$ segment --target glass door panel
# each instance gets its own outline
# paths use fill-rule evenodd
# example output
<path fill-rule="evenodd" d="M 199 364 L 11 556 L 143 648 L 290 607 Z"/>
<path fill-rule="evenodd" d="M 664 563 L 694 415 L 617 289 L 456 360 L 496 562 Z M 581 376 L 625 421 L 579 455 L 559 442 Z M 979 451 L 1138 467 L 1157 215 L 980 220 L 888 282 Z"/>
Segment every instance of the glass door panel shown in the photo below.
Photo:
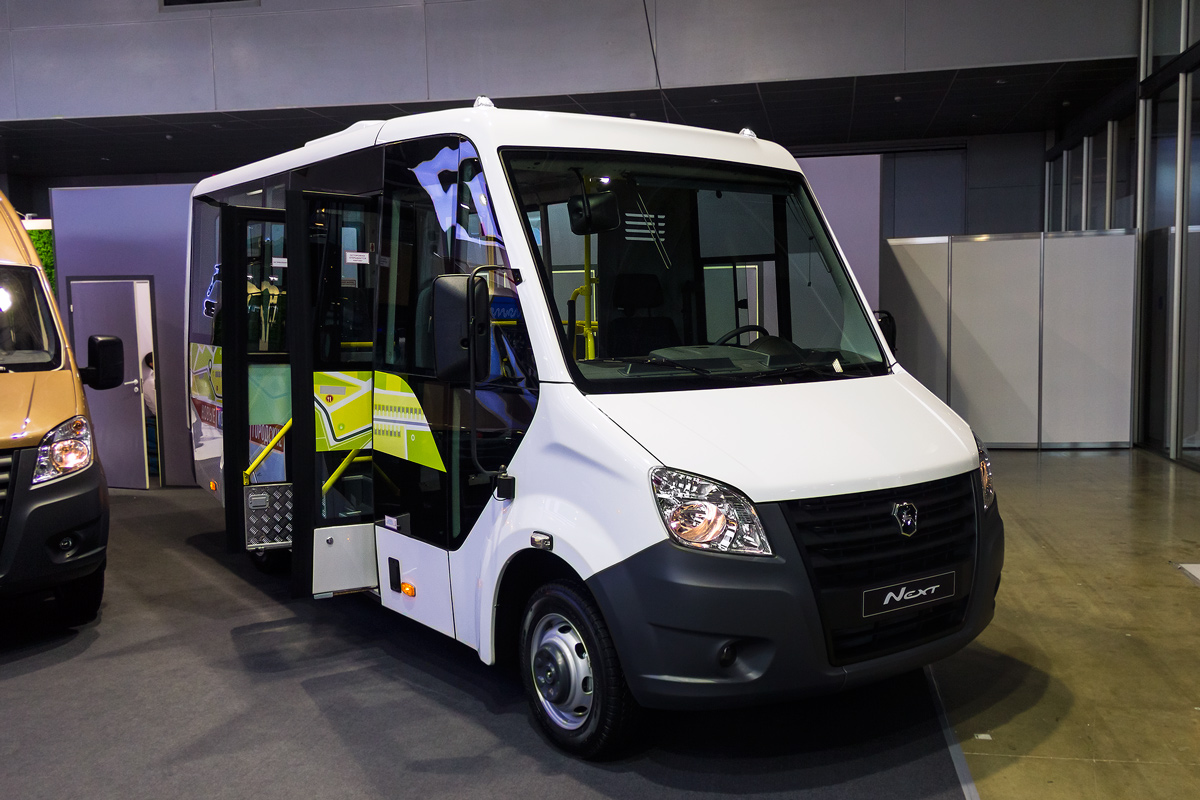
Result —
<path fill-rule="evenodd" d="M 308 222 L 305 263 L 311 286 L 314 325 L 310 342 L 313 363 L 311 391 L 314 399 L 316 519 L 317 527 L 368 522 L 374 519 L 372 464 L 373 331 L 375 272 L 377 261 L 378 199 L 318 194 L 304 194 L 305 216 Z"/>
<path fill-rule="evenodd" d="M 222 368 L 224 400 L 223 422 L 226 487 L 244 486 L 244 503 L 226 501 L 227 532 L 229 548 L 257 550 L 289 547 L 292 530 L 288 423 L 291 419 L 290 366 L 283 337 L 286 330 L 287 304 L 287 260 L 284 214 L 281 210 L 228 206 L 221 209 L 221 308 L 214 317 L 213 330 L 223 329 L 225 340 Z"/>

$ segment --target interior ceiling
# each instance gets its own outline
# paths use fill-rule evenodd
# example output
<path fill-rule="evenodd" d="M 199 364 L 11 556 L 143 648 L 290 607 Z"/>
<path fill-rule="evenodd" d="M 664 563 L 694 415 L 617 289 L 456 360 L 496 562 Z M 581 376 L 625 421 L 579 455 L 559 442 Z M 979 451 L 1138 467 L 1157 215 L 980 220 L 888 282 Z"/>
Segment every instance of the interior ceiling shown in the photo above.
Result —
<path fill-rule="evenodd" d="M 1136 60 L 1129 58 L 825 79 L 592 94 L 493 99 L 498 106 L 599 114 L 674 122 L 732 131 L 747 127 L 797 153 L 827 153 L 905 149 L 917 143 L 983 135 L 1067 129 L 1092 107 L 1135 78 Z M 362 119 L 383 119 L 464 104 L 439 102 L 75 119 L 56 119 L 0 122 L 0 153 L 9 174 L 28 178 L 168 173 L 216 173 L 296 147 Z"/>

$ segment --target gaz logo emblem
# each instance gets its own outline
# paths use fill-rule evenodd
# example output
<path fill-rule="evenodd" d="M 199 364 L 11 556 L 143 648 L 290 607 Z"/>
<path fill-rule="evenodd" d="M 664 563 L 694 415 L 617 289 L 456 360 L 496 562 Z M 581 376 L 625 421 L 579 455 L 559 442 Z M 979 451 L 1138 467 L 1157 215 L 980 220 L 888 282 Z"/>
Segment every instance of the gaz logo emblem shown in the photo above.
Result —
<path fill-rule="evenodd" d="M 912 536 L 917 531 L 918 525 L 918 514 L 916 506 L 909 502 L 893 503 L 892 515 L 896 520 L 899 526 L 901 534 L 907 537 Z"/>

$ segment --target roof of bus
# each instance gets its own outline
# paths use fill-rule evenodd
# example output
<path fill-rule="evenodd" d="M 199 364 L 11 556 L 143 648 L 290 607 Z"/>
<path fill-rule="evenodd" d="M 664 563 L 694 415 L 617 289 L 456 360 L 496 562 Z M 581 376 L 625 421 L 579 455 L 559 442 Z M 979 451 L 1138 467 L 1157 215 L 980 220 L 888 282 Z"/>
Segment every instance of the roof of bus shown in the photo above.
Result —
<path fill-rule="evenodd" d="M 674 124 L 570 113 L 502 109 L 479 106 L 417 114 L 384 121 L 361 121 L 342 132 L 311 141 L 303 147 L 204 179 L 194 189 L 193 195 L 202 195 L 375 145 L 436 135 L 453 134 L 466 136 L 481 151 L 507 146 L 540 147 L 563 147 L 661 153 L 767 166 L 796 170 L 796 161 L 782 146 L 755 137 Z"/>

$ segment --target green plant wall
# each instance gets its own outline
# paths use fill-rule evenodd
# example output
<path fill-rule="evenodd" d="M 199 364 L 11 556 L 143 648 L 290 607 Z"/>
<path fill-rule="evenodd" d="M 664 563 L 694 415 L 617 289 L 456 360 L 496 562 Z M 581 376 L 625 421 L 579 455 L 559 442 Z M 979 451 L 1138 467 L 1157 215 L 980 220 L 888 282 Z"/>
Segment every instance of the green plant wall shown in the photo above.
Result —
<path fill-rule="evenodd" d="M 52 289 L 56 294 L 57 288 L 55 274 L 55 259 L 53 230 L 47 229 L 45 230 L 32 230 L 28 231 L 37 253 L 42 263 Z"/>

